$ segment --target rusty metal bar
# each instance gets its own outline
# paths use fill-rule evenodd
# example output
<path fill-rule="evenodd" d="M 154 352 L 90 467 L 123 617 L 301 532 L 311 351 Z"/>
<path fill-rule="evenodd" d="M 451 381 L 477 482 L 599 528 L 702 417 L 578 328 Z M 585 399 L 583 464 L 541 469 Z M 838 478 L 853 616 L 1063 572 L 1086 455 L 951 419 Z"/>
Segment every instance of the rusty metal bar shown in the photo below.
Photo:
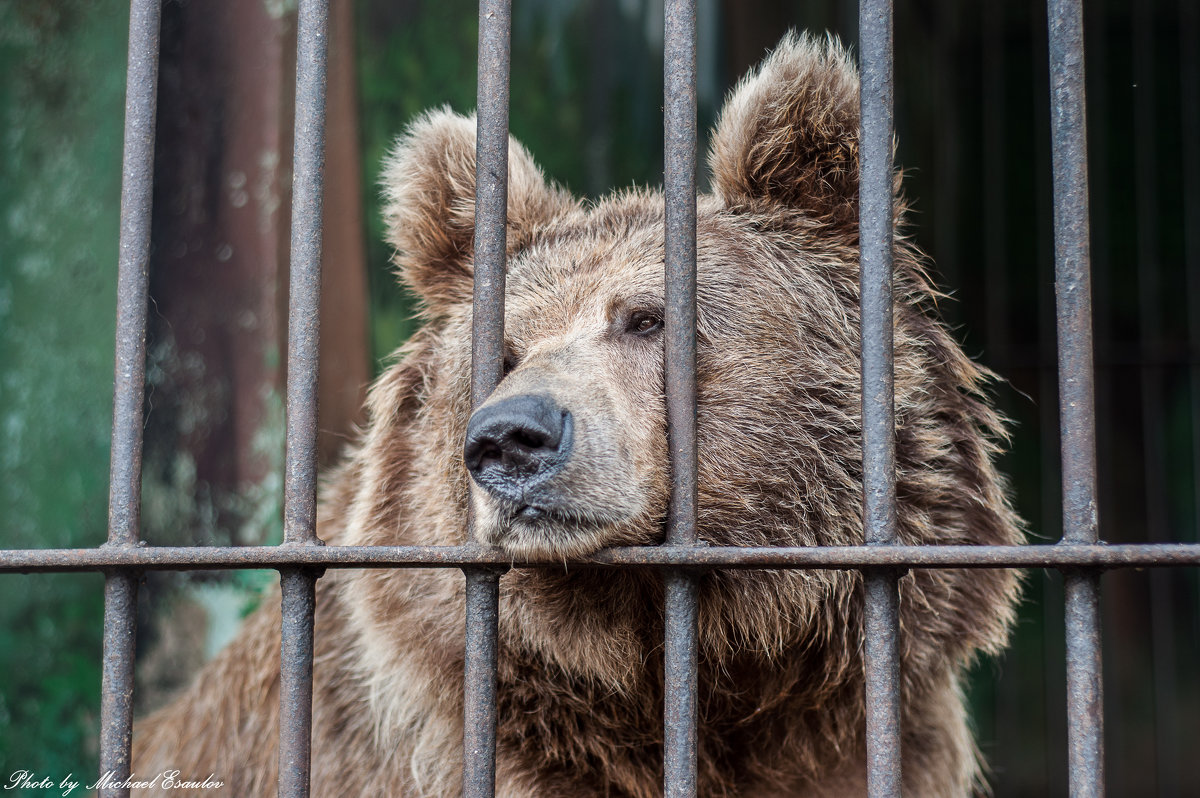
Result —
<path fill-rule="evenodd" d="M 675 546 L 696 543 L 696 360 L 696 148 L 697 144 L 695 10 L 694 0 L 671 0 L 666 3 L 665 54 L 664 62 L 665 108 L 664 124 L 665 144 L 664 158 L 666 299 L 664 321 L 665 349 L 665 380 L 670 458 L 672 465 L 672 499 L 668 514 L 667 541 Z"/>
<path fill-rule="evenodd" d="M 860 0 L 861 95 L 860 182 L 860 245 L 864 538 L 868 546 L 890 546 L 896 541 L 896 514 L 892 312 L 893 248 L 893 17 L 891 0 Z M 901 795 L 900 674 L 898 647 L 898 571 L 887 569 L 864 570 L 864 656 L 868 795 L 872 798 L 897 798 Z"/>
<path fill-rule="evenodd" d="M 508 163 L 509 82 L 511 53 L 511 3 L 507 0 L 480 0 L 478 45 L 474 289 L 472 328 L 472 407 L 481 406 L 499 382 L 503 372 Z M 469 567 L 465 571 L 464 736 L 463 795 L 467 798 L 491 798 L 495 790 L 497 630 L 499 598 L 499 570 Z M 472 519 L 468 533 L 468 550 L 478 550 Z"/>
<path fill-rule="evenodd" d="M 1101 662 L 1099 639 L 1099 574 L 1088 571 L 1064 571 L 1064 581 L 1067 658 L 1068 773 L 1071 798 L 1101 798 L 1104 794 L 1103 769 L 1103 718 Z"/>
<path fill-rule="evenodd" d="M 1064 543 L 1091 543 L 1099 539 L 1095 494 L 1095 447 L 1089 248 L 1084 97 L 1083 47 L 1080 0 L 1050 0 L 1049 16 L 1052 95 L 1052 138 L 1054 175 L 1056 290 L 1058 312 L 1060 413 L 1063 436 Z"/>
<path fill-rule="evenodd" d="M 509 96 L 511 41 L 511 3 L 506 0 L 481 0 L 479 9 L 478 73 L 477 80 L 476 205 L 474 251 L 474 301 L 472 321 L 472 406 L 477 407 L 487 399 L 501 379 L 504 355 L 504 313 L 505 309 Z"/>
<path fill-rule="evenodd" d="M 315 594 L 315 577 L 312 569 L 288 568 L 280 571 L 282 629 L 281 644 L 279 794 L 280 798 L 309 795 L 310 777 L 314 638 Z"/>
<path fill-rule="evenodd" d="M 696 544 L 697 449 L 696 444 L 696 168 L 697 128 L 696 13 L 694 0 L 669 0 L 665 3 L 664 58 L 664 165 L 665 261 L 664 366 L 669 456 L 672 474 L 671 498 L 667 517 L 666 544 L 685 547 Z M 664 695 L 664 791 L 667 798 L 683 798 L 697 794 L 697 664 L 698 587 L 695 575 L 681 570 L 664 573 L 665 600 Z"/>
<path fill-rule="evenodd" d="M 463 794 L 465 798 L 491 798 L 495 789 L 495 761 L 497 714 L 496 709 L 498 598 L 498 571 L 478 568 L 465 569 L 467 630 L 464 670 L 464 741 Z"/>
<path fill-rule="evenodd" d="M 287 391 L 287 435 L 285 469 L 284 538 L 282 549 L 303 550 L 322 546 L 316 531 L 317 440 L 321 270 L 329 0 L 300 0 L 297 25 L 296 95 L 292 198 Z M 315 589 L 318 570 L 286 567 L 280 571 L 282 625 L 279 724 L 279 798 L 308 798 L 310 785 Z"/>
<path fill-rule="evenodd" d="M 1051 116 L 1054 182 L 1056 288 L 1058 329 L 1060 426 L 1062 430 L 1063 544 L 1092 544 L 1098 540 L 1098 518 L 1096 500 L 1096 457 L 1089 246 L 1083 30 L 1081 0 L 1047 0 L 1052 108 Z M 1104 793 L 1103 762 L 1103 723 L 1098 572 L 1072 569 L 1064 572 L 1066 604 L 1068 763 L 1071 796 L 1100 798 Z"/>
<path fill-rule="evenodd" d="M 157 0 L 133 0 L 130 10 L 118 274 L 114 393 L 107 551 L 115 551 L 136 547 L 140 534 L 140 496 L 149 263 L 161 6 Z M 138 573 L 128 570 L 106 572 L 103 642 L 100 750 L 100 772 L 104 781 L 98 791 L 101 798 L 124 798 L 131 790 L 121 786 L 130 776 Z"/>
<path fill-rule="evenodd" d="M 134 646 L 136 637 L 137 575 L 128 572 L 106 574 L 104 595 L 105 609 L 103 640 L 100 752 L 100 771 L 102 778 L 111 773 L 111 777 L 103 780 L 98 790 L 100 798 L 127 798 L 130 794 L 130 788 L 121 786 L 130 776 L 133 711 L 132 705 L 134 678 Z"/>
<path fill-rule="evenodd" d="M 316 543 L 316 464 L 318 355 L 320 327 L 320 300 L 326 89 L 329 0 L 301 0 L 298 19 L 295 136 L 293 163 L 287 393 L 287 438 L 285 474 L 284 542 L 294 544 Z"/>
<path fill-rule="evenodd" d="M 1200 544 L 1060 544 L 1009 546 L 940 545 L 936 546 L 741 547 L 701 546 L 617 547 L 603 550 L 584 560 L 514 559 L 500 551 L 471 546 L 347 546 L 307 547 L 257 546 L 235 547 L 155 547 L 0 550 L 0 573 L 102 572 L 114 569 L 157 570 L 209 570 L 304 567 L 318 568 L 471 567 L 501 568 L 514 567 L 601 568 L 633 566 L 655 568 L 682 566 L 701 569 L 723 568 L 754 569 L 978 568 L 1126 569 L 1200 567 Z"/>
<path fill-rule="evenodd" d="M 864 663 L 866 687 L 868 796 L 872 798 L 887 796 L 900 797 L 902 788 L 900 674 L 898 636 L 899 597 L 897 572 L 893 570 L 876 570 L 864 570 Z"/>

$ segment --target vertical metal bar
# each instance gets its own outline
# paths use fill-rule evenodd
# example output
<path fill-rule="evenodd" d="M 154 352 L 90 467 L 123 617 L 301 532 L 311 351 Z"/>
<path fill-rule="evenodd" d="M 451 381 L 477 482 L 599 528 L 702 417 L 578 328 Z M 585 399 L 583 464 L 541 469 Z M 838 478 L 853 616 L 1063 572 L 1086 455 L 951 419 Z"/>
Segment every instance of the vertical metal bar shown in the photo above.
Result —
<path fill-rule="evenodd" d="M 504 303 L 506 263 L 509 91 L 511 44 L 511 3 L 507 0 L 480 0 L 477 81 L 476 198 L 474 254 L 474 297 L 472 327 L 472 406 L 477 407 L 486 400 L 502 377 L 504 353 Z M 466 582 L 464 690 L 464 746 L 463 795 L 467 798 L 491 798 L 495 790 L 497 635 L 499 594 L 499 573 L 485 569 L 465 569 Z M 468 539 L 476 542 L 472 520 Z"/>
<path fill-rule="evenodd" d="M 124 783 L 130 774 L 132 727 L 132 704 L 134 677 L 134 648 L 136 633 L 137 575 L 125 572 L 112 572 L 105 575 L 105 616 L 103 638 L 100 758 L 101 785 L 98 791 L 101 798 L 127 798 L 130 794 L 129 788 L 105 785 Z"/>
<path fill-rule="evenodd" d="M 1080 0 L 1050 0 L 1049 10 L 1055 221 L 1056 288 L 1059 325 L 1060 410 L 1063 432 L 1064 542 L 1094 542 L 1099 538 L 1095 498 L 1095 446 L 1087 184 L 1086 161 L 1083 49 Z"/>
<path fill-rule="evenodd" d="M 280 743 L 278 795 L 282 798 L 306 798 L 310 791 L 311 736 L 312 712 L 315 597 L 315 576 L 310 569 L 281 569 L 281 615 Z"/>
<path fill-rule="evenodd" d="M 1098 539 L 1098 516 L 1096 502 L 1096 458 L 1089 247 L 1083 30 L 1081 0 L 1047 0 L 1051 86 L 1055 225 L 1056 298 L 1058 325 L 1060 423 L 1061 427 L 1064 543 L 1095 543 Z M 1075 797 L 1103 795 L 1103 719 L 1099 611 L 1099 574 L 1094 571 L 1064 572 L 1066 603 L 1067 697 L 1070 793 Z"/>
<path fill-rule="evenodd" d="M 474 250 L 474 302 L 472 322 L 472 403 L 476 408 L 486 400 L 500 380 L 503 368 L 506 255 L 510 44 L 511 34 L 511 3 L 506 0 L 481 0 L 479 7 L 476 168 L 476 212 Z"/>
<path fill-rule="evenodd" d="M 860 182 L 860 247 L 864 516 L 866 544 L 883 546 L 896 541 L 896 518 L 892 311 L 893 301 L 893 163 L 893 16 L 891 0 L 860 0 L 861 97 Z M 891 571 L 871 570 L 864 572 L 864 648 L 868 785 L 870 798 L 899 797 L 902 783 L 900 741 L 900 680 L 898 650 L 898 575 Z"/>
<path fill-rule="evenodd" d="M 867 730 L 868 795 L 872 798 L 898 798 L 902 793 L 900 679 L 898 651 L 898 622 L 899 602 L 897 577 L 894 571 L 867 571 L 864 576 L 865 611 L 864 617 Z"/>
<path fill-rule="evenodd" d="M 697 475 L 696 425 L 696 308 L 696 169 L 697 123 L 696 16 L 695 0 L 670 0 L 665 5 L 664 73 L 665 311 L 665 382 L 669 453 L 672 470 L 672 487 L 665 538 L 670 545 L 692 545 L 697 542 L 696 517 Z M 664 792 L 670 798 L 697 795 L 697 641 L 698 593 L 695 575 L 679 570 L 665 573 L 664 726 Z"/>
<path fill-rule="evenodd" d="M 498 597 L 498 573 L 483 569 L 466 569 L 466 649 L 464 675 L 464 751 L 463 798 L 491 798 L 494 794 L 497 713 L 496 709 Z"/>
<path fill-rule="evenodd" d="M 292 200 L 287 393 L 287 434 L 285 474 L 284 545 L 321 545 L 316 530 L 317 439 L 320 302 L 329 0 L 300 0 L 297 27 L 296 99 Z M 279 764 L 278 794 L 282 798 L 307 798 L 310 791 L 312 695 L 316 571 L 309 569 L 281 569 L 281 650 Z"/>
<path fill-rule="evenodd" d="M 140 532 L 140 499 L 147 306 L 160 22 L 161 9 L 158 0 L 133 0 L 130 11 L 118 276 L 113 424 L 111 449 L 108 546 L 136 546 Z M 101 709 L 100 768 L 103 783 L 123 784 L 130 775 L 134 662 L 138 575 L 125 570 L 106 574 Z M 102 798 L 129 796 L 129 788 L 102 786 L 98 791 Z"/>
<path fill-rule="evenodd" d="M 285 468 L 285 516 L 284 541 L 298 544 L 316 542 L 316 476 L 317 400 L 323 197 L 326 88 L 329 0 L 301 0 L 298 17 L 295 137 L 293 166 L 287 398 L 287 454 Z"/>

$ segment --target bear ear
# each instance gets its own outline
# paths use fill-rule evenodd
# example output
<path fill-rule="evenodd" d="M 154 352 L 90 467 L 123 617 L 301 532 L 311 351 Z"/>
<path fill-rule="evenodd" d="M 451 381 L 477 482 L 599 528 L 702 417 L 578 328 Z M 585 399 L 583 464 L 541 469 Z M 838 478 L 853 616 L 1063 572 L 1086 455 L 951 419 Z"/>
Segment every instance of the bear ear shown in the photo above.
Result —
<path fill-rule="evenodd" d="M 435 315 L 450 304 L 469 301 L 472 297 L 475 187 L 476 121 L 443 108 L 425 113 L 411 124 L 399 138 L 384 162 L 382 178 L 386 240 L 395 250 L 394 260 L 401 276 L 418 294 Z M 510 136 L 509 153 L 507 248 L 509 255 L 527 245 L 536 228 L 577 205 L 565 191 L 548 185 L 541 171 L 524 148 Z"/>
<path fill-rule="evenodd" d="M 859 113 L 859 83 L 857 70 L 848 53 L 833 36 L 821 42 L 808 35 L 787 34 L 773 52 L 733 90 L 722 110 L 709 156 L 714 191 L 733 210 L 779 206 L 803 211 L 815 221 L 838 228 L 857 225 Z"/>

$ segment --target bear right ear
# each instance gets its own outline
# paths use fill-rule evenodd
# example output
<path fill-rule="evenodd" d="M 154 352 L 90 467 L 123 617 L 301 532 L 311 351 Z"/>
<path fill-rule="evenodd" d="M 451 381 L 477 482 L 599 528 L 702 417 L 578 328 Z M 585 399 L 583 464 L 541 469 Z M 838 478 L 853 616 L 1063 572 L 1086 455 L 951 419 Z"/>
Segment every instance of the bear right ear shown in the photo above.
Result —
<path fill-rule="evenodd" d="M 780 206 L 803 211 L 810 218 L 839 231 L 851 225 L 857 233 L 859 113 L 859 83 L 857 70 L 845 49 L 833 37 L 821 42 L 809 36 L 788 33 L 770 55 L 733 90 L 722 111 L 709 156 L 714 191 L 731 210 Z"/>
<path fill-rule="evenodd" d="M 394 259 L 402 279 L 412 287 L 434 314 L 453 304 L 472 300 L 475 191 L 476 125 L 474 117 L 469 118 L 442 108 L 424 114 L 408 126 L 384 161 L 382 179 L 386 240 L 395 250 Z M 536 228 L 577 205 L 565 191 L 548 185 L 540 169 L 521 145 L 510 137 L 509 155 L 507 250 L 509 255 L 525 246 Z"/>

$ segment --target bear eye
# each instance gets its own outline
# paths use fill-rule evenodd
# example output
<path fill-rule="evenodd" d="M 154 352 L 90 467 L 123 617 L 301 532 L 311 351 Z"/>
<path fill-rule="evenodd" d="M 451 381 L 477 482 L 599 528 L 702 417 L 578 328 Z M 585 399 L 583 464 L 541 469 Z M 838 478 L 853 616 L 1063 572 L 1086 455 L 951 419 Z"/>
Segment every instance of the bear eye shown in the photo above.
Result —
<path fill-rule="evenodd" d="M 663 323 L 660 313 L 649 311 L 638 311 L 631 314 L 626 325 L 626 332 L 638 336 L 649 336 L 661 330 Z"/>

